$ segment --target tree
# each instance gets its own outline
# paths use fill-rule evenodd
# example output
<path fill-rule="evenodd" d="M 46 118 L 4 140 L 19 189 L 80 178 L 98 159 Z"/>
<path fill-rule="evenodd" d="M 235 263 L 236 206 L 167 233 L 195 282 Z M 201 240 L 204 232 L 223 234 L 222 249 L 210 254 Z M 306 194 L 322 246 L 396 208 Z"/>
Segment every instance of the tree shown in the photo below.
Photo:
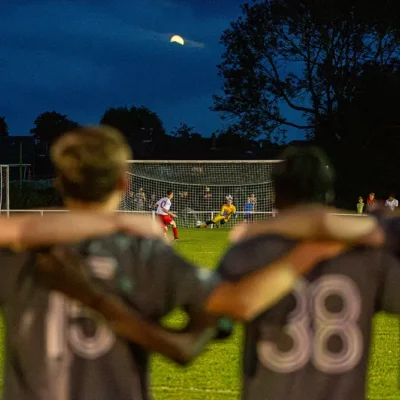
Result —
<path fill-rule="evenodd" d="M 194 132 L 194 127 L 189 127 L 186 123 L 182 123 L 178 126 L 180 127 L 175 127 L 171 134 L 173 136 L 177 139 L 180 139 L 187 140 L 191 139 L 193 135 L 199 135 L 195 133 Z"/>
<path fill-rule="evenodd" d="M 218 66 L 219 74 L 223 79 L 223 96 L 214 96 L 214 110 L 221 112 L 223 118 L 229 118 L 234 129 L 238 132 L 253 137 L 263 134 L 280 134 L 290 127 L 301 129 L 311 138 L 331 142 L 341 138 L 335 124 L 336 111 L 343 102 L 352 102 L 358 81 L 367 65 L 373 65 L 382 70 L 388 65 L 398 67 L 400 51 L 399 20 L 395 18 L 399 14 L 400 2 L 388 0 L 384 3 L 377 0 L 369 2 L 358 0 L 266 0 L 261 2 L 253 1 L 242 6 L 243 15 L 222 34 L 221 42 L 225 47 L 222 64 Z M 282 112 L 283 108 L 301 115 L 305 123 L 299 123 L 286 117 Z M 315 129 L 322 125 L 331 129 Z"/>
<path fill-rule="evenodd" d="M 73 121 L 68 119 L 67 116 L 54 111 L 50 112 L 45 112 L 41 114 L 35 119 L 34 124 L 35 126 L 29 132 L 38 140 L 40 144 L 50 144 L 56 140 L 61 135 L 66 132 L 77 128 L 79 124 Z"/>
<path fill-rule="evenodd" d="M 106 110 L 101 119 L 101 124 L 109 125 L 121 131 L 127 139 L 132 145 L 145 139 L 154 140 L 165 134 L 165 131 L 161 120 L 156 113 L 143 106 L 137 108 L 133 106 L 131 107 L 126 107 L 110 108 Z"/>
<path fill-rule="evenodd" d="M 8 136 L 9 134 L 8 125 L 6 121 L 5 117 L 0 117 L 0 137 L 3 136 Z"/>

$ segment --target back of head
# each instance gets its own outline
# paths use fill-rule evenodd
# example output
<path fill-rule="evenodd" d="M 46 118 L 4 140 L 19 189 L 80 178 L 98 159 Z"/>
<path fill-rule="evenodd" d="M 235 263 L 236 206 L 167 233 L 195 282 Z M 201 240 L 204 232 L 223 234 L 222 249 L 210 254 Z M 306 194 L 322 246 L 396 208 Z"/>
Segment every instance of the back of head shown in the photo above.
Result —
<path fill-rule="evenodd" d="M 283 162 L 278 164 L 274 169 L 273 175 L 276 197 L 276 205 L 278 209 L 286 208 L 301 204 L 314 203 L 320 203 L 325 204 L 333 201 L 334 193 L 334 170 L 324 152 L 316 147 L 311 146 L 309 147 L 290 147 L 285 150 L 281 156 Z"/>
<path fill-rule="evenodd" d="M 103 202 L 118 189 L 118 185 L 122 181 L 126 167 L 126 160 L 131 158 L 131 150 L 121 133 L 114 128 L 103 126 L 94 126 L 78 128 L 61 136 L 53 145 L 51 151 L 51 159 L 55 167 L 63 197 L 86 202 Z"/>

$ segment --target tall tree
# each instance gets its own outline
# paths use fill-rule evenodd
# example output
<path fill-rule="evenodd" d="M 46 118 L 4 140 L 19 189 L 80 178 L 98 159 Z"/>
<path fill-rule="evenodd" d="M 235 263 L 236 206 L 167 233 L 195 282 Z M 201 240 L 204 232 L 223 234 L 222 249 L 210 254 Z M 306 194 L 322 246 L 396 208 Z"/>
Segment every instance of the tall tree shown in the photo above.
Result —
<path fill-rule="evenodd" d="M 0 117 L 0 137 L 3 136 L 8 136 L 9 134 L 8 124 L 7 123 L 5 117 Z"/>
<path fill-rule="evenodd" d="M 194 127 L 189 126 L 185 123 L 181 123 L 178 127 L 175 127 L 171 133 L 171 135 L 175 137 L 177 139 L 181 139 L 186 140 L 191 139 L 191 138 L 193 134 L 197 135 L 194 132 Z"/>
<path fill-rule="evenodd" d="M 113 126 L 122 132 L 131 144 L 133 144 L 144 139 L 156 139 L 165 133 L 162 121 L 161 120 L 156 113 L 143 106 L 137 108 L 133 106 L 131 107 L 126 107 L 110 108 L 106 110 L 101 119 L 101 124 Z"/>
<path fill-rule="evenodd" d="M 30 132 L 41 144 L 50 144 L 56 140 L 59 136 L 68 131 L 77 128 L 79 124 L 67 118 L 67 116 L 54 111 L 50 112 L 45 112 L 41 114 L 35 119 L 34 124 L 34 128 L 31 129 Z"/>
<path fill-rule="evenodd" d="M 290 127 L 301 129 L 311 138 L 335 141 L 340 134 L 334 127 L 336 110 L 342 103 L 353 99 L 358 81 L 366 65 L 371 64 L 383 69 L 388 65 L 399 65 L 400 47 L 399 13 L 400 2 L 389 0 L 383 3 L 377 0 L 367 2 L 359 0 L 266 0 L 247 3 L 242 6 L 243 16 L 239 17 L 222 35 L 221 42 L 225 47 L 222 63 L 219 67 L 219 75 L 224 79 L 222 96 L 214 96 L 214 110 L 221 112 L 223 118 L 229 118 L 236 131 L 253 137 L 263 134 L 280 133 Z M 289 112 L 282 113 L 282 109 L 294 112 L 303 117 L 304 123 L 288 118 Z M 320 124 L 331 129 L 316 129 Z"/>

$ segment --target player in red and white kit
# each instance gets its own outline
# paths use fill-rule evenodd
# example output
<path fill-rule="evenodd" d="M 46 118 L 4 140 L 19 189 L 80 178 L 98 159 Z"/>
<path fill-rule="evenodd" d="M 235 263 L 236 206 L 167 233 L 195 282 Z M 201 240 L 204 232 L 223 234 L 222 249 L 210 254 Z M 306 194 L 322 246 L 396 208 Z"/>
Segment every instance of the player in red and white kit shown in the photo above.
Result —
<path fill-rule="evenodd" d="M 167 239 L 168 226 L 172 226 L 174 236 L 174 240 L 179 240 L 178 235 L 178 231 L 175 222 L 173 218 L 177 218 L 176 214 L 170 212 L 171 202 L 174 195 L 173 191 L 168 191 L 166 197 L 160 199 L 155 205 L 157 209 L 156 213 L 162 222 L 162 227 L 164 230 L 165 238 Z"/>

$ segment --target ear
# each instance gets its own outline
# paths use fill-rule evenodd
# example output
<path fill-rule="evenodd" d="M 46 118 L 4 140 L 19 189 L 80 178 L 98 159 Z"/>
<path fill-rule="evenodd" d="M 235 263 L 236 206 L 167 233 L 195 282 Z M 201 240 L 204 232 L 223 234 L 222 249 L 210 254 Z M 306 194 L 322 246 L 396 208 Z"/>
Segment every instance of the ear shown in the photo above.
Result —
<path fill-rule="evenodd" d="M 128 181 L 125 173 L 120 179 L 117 185 L 117 190 L 125 193 L 127 189 L 128 185 Z"/>
<path fill-rule="evenodd" d="M 57 176 L 53 184 L 54 189 L 59 193 L 62 195 L 63 195 L 63 189 L 61 180 L 59 176 Z"/>

